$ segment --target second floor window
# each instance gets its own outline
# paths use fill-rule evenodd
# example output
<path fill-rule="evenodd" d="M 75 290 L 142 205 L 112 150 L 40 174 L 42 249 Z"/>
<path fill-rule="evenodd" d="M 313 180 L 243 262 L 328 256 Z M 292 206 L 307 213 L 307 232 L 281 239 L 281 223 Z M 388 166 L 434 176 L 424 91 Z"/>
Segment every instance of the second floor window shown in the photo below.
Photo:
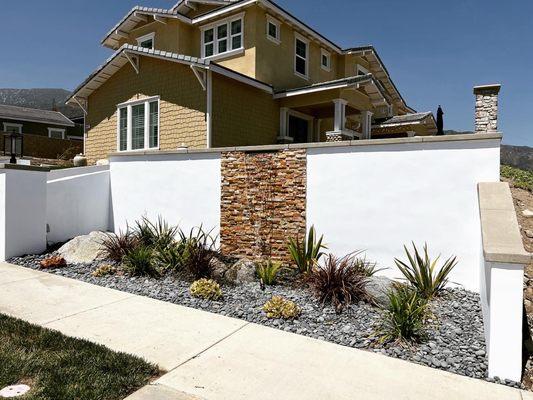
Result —
<path fill-rule="evenodd" d="M 296 37 L 295 42 L 295 73 L 300 76 L 307 78 L 308 76 L 308 42 L 302 38 Z"/>
<path fill-rule="evenodd" d="M 239 17 L 219 23 L 208 28 L 204 28 L 202 34 L 202 57 L 210 57 L 242 49 L 243 45 L 243 21 L 242 17 Z"/>

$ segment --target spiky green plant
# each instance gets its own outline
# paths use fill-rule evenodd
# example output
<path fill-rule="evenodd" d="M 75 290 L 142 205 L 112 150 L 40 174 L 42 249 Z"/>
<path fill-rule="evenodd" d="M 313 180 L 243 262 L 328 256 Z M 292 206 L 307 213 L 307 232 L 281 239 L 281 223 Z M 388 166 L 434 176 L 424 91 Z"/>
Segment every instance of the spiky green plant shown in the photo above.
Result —
<path fill-rule="evenodd" d="M 288 248 L 292 259 L 296 265 L 299 272 L 305 274 L 309 273 L 324 254 L 321 250 L 328 248 L 322 244 L 323 240 L 323 235 L 316 241 L 316 232 L 314 226 L 312 226 L 308 233 L 306 241 L 301 242 L 298 237 L 296 239 L 289 238 Z"/>
<path fill-rule="evenodd" d="M 383 320 L 379 329 L 381 336 L 380 340 L 383 342 L 396 341 L 415 341 L 423 337 L 424 333 L 424 320 L 427 314 L 427 300 L 421 297 L 415 289 L 406 285 L 396 285 L 387 292 L 389 303 L 383 311 Z"/>
<path fill-rule="evenodd" d="M 122 266 L 125 272 L 135 276 L 158 276 L 159 274 L 158 270 L 155 267 L 153 261 L 153 249 L 143 246 L 135 248 L 127 253 L 123 258 L 123 262 Z"/>
<path fill-rule="evenodd" d="M 217 244 L 217 238 L 212 236 L 211 231 L 207 232 L 201 227 L 191 229 L 188 235 L 180 230 L 180 240 L 183 245 L 183 250 L 180 259 L 181 267 L 196 279 L 205 278 L 210 278 L 212 274 L 213 270 L 212 260 L 220 254 Z"/>
<path fill-rule="evenodd" d="M 257 264 L 256 268 L 256 272 L 260 280 L 266 285 L 274 285 L 276 282 L 278 272 L 279 273 L 283 266 L 281 262 L 271 261 L 273 260 L 268 259 Z"/>
<path fill-rule="evenodd" d="M 448 276 L 457 263 L 457 258 L 453 256 L 446 260 L 440 268 L 436 268 L 440 255 L 433 262 L 429 257 L 427 245 L 426 243 L 423 248 L 424 253 L 422 257 L 414 243 L 412 243 L 413 249 L 413 254 L 410 253 L 406 246 L 404 246 L 405 252 L 408 258 L 409 264 L 405 263 L 399 259 L 395 258 L 396 265 L 405 278 L 414 289 L 425 299 L 430 299 L 440 293 L 448 283 Z"/>
<path fill-rule="evenodd" d="M 179 272 L 183 267 L 183 257 L 186 246 L 186 242 L 179 241 L 165 247 L 157 250 L 155 254 L 155 261 L 162 271 L 166 271 L 173 272 Z"/>
<path fill-rule="evenodd" d="M 162 216 L 158 216 L 157 221 L 154 223 L 150 221 L 147 217 L 142 217 L 140 221 L 136 221 L 136 226 L 134 230 L 135 235 L 143 246 L 158 249 L 163 249 L 173 244 L 178 233 L 178 227 L 172 226 L 165 221 Z"/>

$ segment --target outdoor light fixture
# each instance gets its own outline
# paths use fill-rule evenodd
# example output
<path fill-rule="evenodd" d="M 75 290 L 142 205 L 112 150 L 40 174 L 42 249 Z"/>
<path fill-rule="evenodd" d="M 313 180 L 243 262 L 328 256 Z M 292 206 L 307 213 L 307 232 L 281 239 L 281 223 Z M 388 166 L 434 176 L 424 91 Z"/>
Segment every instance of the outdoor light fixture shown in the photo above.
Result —
<path fill-rule="evenodd" d="M 4 154 L 7 155 L 9 154 L 11 156 L 10 161 L 11 164 L 16 164 L 16 159 L 17 157 L 21 158 L 23 151 L 23 134 L 15 132 L 12 132 L 4 134 Z"/>

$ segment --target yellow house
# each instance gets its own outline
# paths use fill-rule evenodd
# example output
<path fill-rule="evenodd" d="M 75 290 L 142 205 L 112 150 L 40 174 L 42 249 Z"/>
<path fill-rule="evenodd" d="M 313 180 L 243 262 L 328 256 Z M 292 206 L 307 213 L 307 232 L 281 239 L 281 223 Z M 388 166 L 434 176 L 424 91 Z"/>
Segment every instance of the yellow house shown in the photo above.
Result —
<path fill-rule="evenodd" d="M 68 102 L 80 105 L 87 113 L 86 154 L 91 163 L 117 151 L 173 150 L 184 147 L 201 148 L 324 141 L 359 140 L 382 137 L 396 137 L 433 134 L 436 130 L 433 113 L 417 113 L 406 104 L 373 46 L 342 49 L 270 0 L 180 0 L 171 10 L 135 6 L 102 40 L 103 46 L 116 50 L 114 54 L 75 90 Z"/>

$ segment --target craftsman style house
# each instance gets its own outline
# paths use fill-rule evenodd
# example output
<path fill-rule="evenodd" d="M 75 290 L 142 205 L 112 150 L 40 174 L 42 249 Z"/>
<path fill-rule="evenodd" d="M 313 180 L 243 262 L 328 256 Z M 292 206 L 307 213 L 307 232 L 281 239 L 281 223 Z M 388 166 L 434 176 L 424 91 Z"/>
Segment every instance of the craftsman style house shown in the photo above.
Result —
<path fill-rule="evenodd" d="M 104 37 L 102 44 L 116 52 L 75 90 L 68 102 L 79 105 L 87 112 L 86 155 L 93 162 L 114 152 L 145 150 L 174 150 L 181 147 L 201 148 L 395 137 L 433 134 L 436 130 L 433 113 L 417 113 L 408 106 L 396 87 L 373 46 L 342 49 L 270 0 L 182 0 L 170 9 L 135 7 Z"/>

